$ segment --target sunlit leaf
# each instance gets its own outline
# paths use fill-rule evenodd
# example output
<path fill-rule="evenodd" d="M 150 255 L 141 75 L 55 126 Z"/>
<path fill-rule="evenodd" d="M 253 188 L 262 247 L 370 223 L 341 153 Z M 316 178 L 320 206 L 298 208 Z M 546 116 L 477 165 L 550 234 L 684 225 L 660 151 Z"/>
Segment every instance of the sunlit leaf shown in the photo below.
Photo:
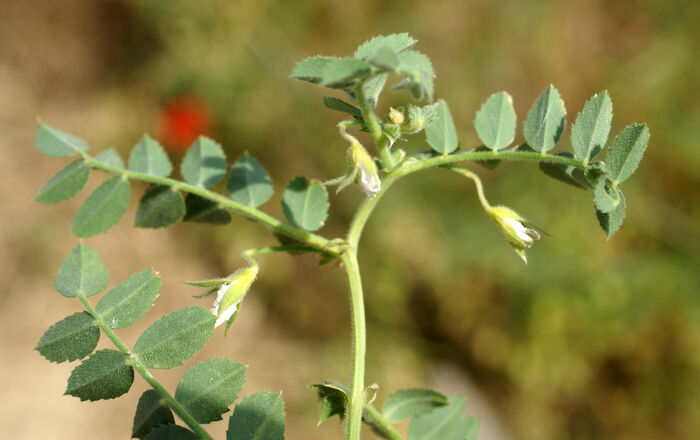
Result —
<path fill-rule="evenodd" d="M 637 168 L 641 160 L 648 143 L 650 135 L 648 127 L 644 124 L 631 124 L 623 129 L 614 139 L 608 151 L 606 159 L 606 167 L 612 181 L 616 184 L 623 182 L 629 178 Z"/>
<path fill-rule="evenodd" d="M 229 192 L 231 199 L 243 205 L 254 207 L 260 206 L 269 200 L 274 191 L 273 183 L 268 173 L 259 162 L 247 154 L 244 154 L 232 167 L 227 184 L 227 188 Z"/>
<path fill-rule="evenodd" d="M 610 97 L 606 91 L 595 95 L 586 102 L 582 111 L 578 114 L 575 122 L 571 128 L 571 142 L 576 157 L 581 160 L 587 163 L 605 146 L 611 126 L 612 114 L 612 103 Z"/>
<path fill-rule="evenodd" d="M 76 194 L 83 188 L 89 177 L 89 168 L 83 159 L 79 159 L 65 167 L 49 180 L 36 196 L 35 200 L 41 203 L 51 204 L 68 199 Z"/>
<path fill-rule="evenodd" d="M 40 122 L 36 133 L 35 142 L 39 152 L 45 155 L 58 157 L 71 156 L 81 151 L 87 151 L 88 147 L 87 143 L 81 139 Z"/>
<path fill-rule="evenodd" d="M 323 70 L 330 61 L 337 60 L 337 57 L 317 56 L 310 57 L 298 63 L 295 67 L 290 77 L 315 83 L 320 83 L 321 81 Z"/>
<path fill-rule="evenodd" d="M 100 260 L 98 254 L 91 248 L 85 245 L 81 241 L 62 262 L 56 275 L 54 281 L 54 286 L 59 293 L 67 297 L 74 297 L 79 293 L 85 296 L 89 296 L 94 295 L 104 290 L 107 286 L 109 279 L 109 273 Z"/>
<path fill-rule="evenodd" d="M 557 89 L 550 85 L 537 99 L 528 114 L 523 127 L 523 134 L 527 142 L 535 151 L 542 152 L 546 152 L 552 149 L 560 139 L 566 124 L 566 110 L 563 102 Z"/>
<path fill-rule="evenodd" d="M 327 193 L 323 185 L 318 182 L 314 181 L 310 183 L 304 176 L 298 176 L 289 183 L 284 192 L 282 198 L 282 206 L 285 217 L 294 225 L 308 231 L 315 231 L 322 227 L 327 217 L 329 205 Z"/>
<path fill-rule="evenodd" d="M 390 49 L 392 52 L 397 53 L 410 49 L 417 41 L 411 37 L 408 33 L 400 33 L 398 34 L 392 34 L 385 36 L 377 36 L 365 42 L 356 49 L 354 56 L 356 58 L 367 59 L 376 53 L 376 51 L 385 48 Z"/>
<path fill-rule="evenodd" d="M 516 117 L 512 102 L 511 96 L 505 92 L 499 92 L 490 96 L 477 112 L 474 124 L 478 137 L 484 145 L 492 150 L 499 150 L 505 148 L 513 142 L 516 130 Z"/>
<path fill-rule="evenodd" d="M 218 182 L 225 176 L 227 168 L 226 157 L 219 143 L 201 135 L 189 149 L 183 159 L 181 166 L 181 172 L 184 179 L 189 184 L 205 188 L 209 188 Z"/>
<path fill-rule="evenodd" d="M 119 176 L 115 176 L 102 183 L 86 200 L 75 216 L 71 224 L 72 234 L 78 237 L 87 238 L 105 232 L 117 223 L 125 213 L 130 199 L 131 190 L 129 181 Z"/>
<path fill-rule="evenodd" d="M 129 158 L 128 165 L 129 170 L 136 172 L 162 177 L 167 177 L 172 171 L 172 165 L 167 154 L 160 144 L 156 140 L 152 139 L 149 135 L 145 134 L 135 146 L 132 151 Z"/>
<path fill-rule="evenodd" d="M 111 290 L 101 298 L 96 307 L 97 312 L 108 326 L 115 329 L 127 327 L 137 322 L 152 306 L 162 286 L 161 278 L 151 268 L 136 273 Z"/>
<path fill-rule="evenodd" d="M 72 361 L 83 358 L 91 353 L 95 348 L 99 340 L 100 334 L 99 328 L 95 326 L 95 320 L 88 312 L 80 312 L 69 316 L 58 322 L 49 328 L 41 337 L 35 349 L 48 360 L 52 362 L 57 362 Z"/>
<path fill-rule="evenodd" d="M 355 79 L 370 73 L 372 69 L 368 62 L 354 58 L 340 58 L 332 60 L 325 65 L 321 73 L 321 84 L 327 86 L 338 86 L 349 82 Z"/>
<path fill-rule="evenodd" d="M 425 128 L 426 140 L 432 149 L 437 152 L 443 154 L 450 154 L 458 148 L 459 142 L 455 125 L 451 114 L 447 105 L 444 101 L 440 101 L 436 107 L 436 119 Z"/>
<path fill-rule="evenodd" d="M 124 169 L 125 167 L 123 160 L 117 151 L 112 148 L 110 148 L 97 155 L 94 159 L 104 164 L 117 168 Z"/>

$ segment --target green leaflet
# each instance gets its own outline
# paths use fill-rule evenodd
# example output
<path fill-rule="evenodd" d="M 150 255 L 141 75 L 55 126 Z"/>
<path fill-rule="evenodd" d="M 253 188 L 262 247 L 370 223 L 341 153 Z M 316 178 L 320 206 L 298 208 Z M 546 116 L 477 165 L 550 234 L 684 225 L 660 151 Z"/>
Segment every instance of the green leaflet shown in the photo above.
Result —
<path fill-rule="evenodd" d="M 137 322 L 152 306 L 162 286 L 159 276 L 151 269 L 145 269 L 135 274 L 112 289 L 100 299 L 95 309 L 106 324 L 111 328 L 117 329 L 127 327 Z"/>
<path fill-rule="evenodd" d="M 372 64 L 378 67 L 386 69 L 390 71 L 395 71 L 399 66 L 399 59 L 396 52 L 390 48 L 386 46 L 381 46 L 372 52 L 370 56 L 367 60 Z"/>
<path fill-rule="evenodd" d="M 347 113 L 360 120 L 362 119 L 362 115 L 360 109 L 340 99 L 333 97 L 324 95 L 323 100 L 325 107 L 334 110 L 345 113 Z"/>
<path fill-rule="evenodd" d="M 246 153 L 233 164 L 227 184 L 227 188 L 229 192 L 231 199 L 243 205 L 254 207 L 260 206 L 269 200 L 274 191 L 274 187 L 269 175 L 260 163 Z"/>
<path fill-rule="evenodd" d="M 98 351 L 94 353 L 72 371 L 65 394 L 77 397 L 82 401 L 87 400 L 93 401 L 116 398 L 128 392 L 133 382 L 134 375 L 132 367 L 125 364 L 125 357 L 121 352 L 107 349 Z"/>
<path fill-rule="evenodd" d="M 628 179 L 638 167 L 648 143 L 650 135 L 648 127 L 644 124 L 631 124 L 623 129 L 615 138 L 607 153 L 606 161 L 606 167 L 611 179 L 615 185 Z"/>
<path fill-rule="evenodd" d="M 581 160 L 586 164 L 605 146 L 611 126 L 612 114 L 612 103 L 607 91 L 595 95 L 586 102 L 582 111 L 578 114 L 575 122 L 571 128 L 571 141 L 575 156 Z"/>
<path fill-rule="evenodd" d="M 175 423 L 174 418 L 170 409 L 167 405 L 163 403 L 162 398 L 156 390 L 149 389 L 142 394 L 138 402 L 133 424 L 132 433 L 133 438 L 144 439 L 155 428 L 161 425 L 171 425 Z"/>
<path fill-rule="evenodd" d="M 444 440 L 476 440 L 476 430 L 474 426 L 476 422 L 473 418 L 465 420 L 463 417 L 466 402 L 465 398 L 458 396 L 449 396 L 450 403 L 446 406 L 439 407 L 429 412 L 416 416 L 411 422 L 408 433 L 408 440 L 433 440 L 437 439 Z M 466 437 L 471 434 L 471 437 Z"/>
<path fill-rule="evenodd" d="M 218 203 L 194 194 L 187 194 L 185 198 L 186 213 L 182 221 L 188 221 L 204 223 L 219 224 L 225 224 L 231 222 L 231 216 L 227 211 L 219 207 Z"/>
<path fill-rule="evenodd" d="M 330 61 L 337 60 L 337 57 L 317 56 L 313 57 L 310 57 L 298 63 L 293 70 L 292 74 L 289 76 L 292 78 L 303 80 L 317 84 L 321 82 L 322 74 L 323 70 Z"/>
<path fill-rule="evenodd" d="M 193 356 L 209 339 L 213 333 L 215 317 L 212 313 L 202 307 L 190 307 L 169 314 L 162 317 L 144 331 L 134 345 L 133 352 L 147 368 L 166 369 L 181 365 L 186 360 Z"/>
<path fill-rule="evenodd" d="M 128 163 L 129 170 L 150 175 L 162 177 L 167 177 L 172 171 L 172 165 L 167 154 L 159 143 L 148 135 L 146 133 L 135 146 L 131 152 Z"/>
<path fill-rule="evenodd" d="M 183 159 L 181 166 L 181 173 L 185 181 L 192 185 L 204 188 L 209 188 L 221 180 L 225 176 L 227 169 L 226 157 L 220 145 L 216 142 L 201 135 L 189 149 Z"/>
<path fill-rule="evenodd" d="M 330 61 L 324 66 L 321 72 L 321 85 L 333 87 L 343 87 L 349 82 L 360 77 L 368 75 L 372 71 L 372 67 L 368 62 L 354 58 L 337 58 Z"/>
<path fill-rule="evenodd" d="M 434 70 L 430 59 L 422 53 L 411 50 L 399 53 L 399 65 L 397 70 L 406 77 L 404 80 L 392 87 L 392 90 L 409 88 L 414 98 L 419 100 L 425 98 L 430 102 L 433 102 L 434 86 Z"/>
<path fill-rule="evenodd" d="M 227 359 L 210 359 L 202 362 L 189 369 L 182 378 L 177 387 L 175 394 L 175 399 L 184 406 L 198 423 L 208 423 L 222 419 L 221 414 L 227 412 L 229 407 L 236 399 L 245 380 L 245 373 L 246 367 L 241 363 Z"/>
<path fill-rule="evenodd" d="M 485 146 L 492 150 L 499 150 L 505 148 L 513 142 L 516 130 L 516 117 L 512 102 L 511 96 L 505 92 L 500 92 L 491 95 L 476 113 L 474 124 L 478 136 Z"/>
<path fill-rule="evenodd" d="M 584 174 L 584 171 L 579 168 L 556 163 L 539 162 L 539 166 L 540 170 L 547 175 L 553 178 L 568 184 L 583 189 L 589 189 L 590 185 Z M 573 154 L 569 152 L 561 152 L 554 155 L 569 158 L 574 158 Z"/>
<path fill-rule="evenodd" d="M 315 231 L 322 227 L 327 217 L 329 205 L 327 192 L 321 183 L 314 181 L 310 183 L 304 176 L 298 176 L 289 183 L 284 192 L 282 198 L 282 206 L 285 217 L 294 225 L 308 231 Z"/>
<path fill-rule="evenodd" d="M 226 440 L 284 440 L 285 421 L 284 406 L 280 393 L 260 392 L 245 398 L 235 409 L 229 420 Z"/>
<path fill-rule="evenodd" d="M 397 34 L 392 34 L 385 36 L 377 36 L 365 42 L 357 48 L 354 54 L 354 58 L 367 59 L 375 55 L 378 50 L 382 50 L 384 48 L 388 49 L 395 53 L 398 53 L 411 48 L 417 41 L 411 37 L 408 33 L 401 33 Z"/>
<path fill-rule="evenodd" d="M 538 152 L 546 152 L 552 149 L 559 140 L 564 130 L 566 123 L 566 109 L 558 91 L 554 86 L 550 85 L 537 99 L 528 114 L 523 127 L 523 133 L 528 145 Z"/>
<path fill-rule="evenodd" d="M 623 222 L 626 208 L 625 199 L 623 194 L 618 187 L 618 191 L 620 198 L 620 202 L 615 209 L 608 213 L 604 213 L 599 210 L 596 210 L 596 215 L 601 227 L 609 240 L 612 236 L 619 228 Z"/>
<path fill-rule="evenodd" d="M 609 213 L 615 210 L 619 204 L 621 199 L 619 188 L 610 185 L 610 183 L 607 179 L 603 178 L 599 180 L 594 189 L 594 204 L 597 210 L 603 213 Z"/>
<path fill-rule="evenodd" d="M 184 216 L 186 208 L 183 196 L 177 191 L 170 187 L 165 185 L 151 184 L 146 190 L 140 201 L 135 217 L 134 226 L 145 228 L 161 228 L 177 222 Z"/>
<path fill-rule="evenodd" d="M 172 424 L 157 427 L 151 431 L 146 440 L 198 440 L 198 436 L 192 432 L 183 427 Z"/>
<path fill-rule="evenodd" d="M 425 128 L 426 140 L 433 150 L 444 155 L 451 153 L 458 148 L 459 142 L 455 125 L 451 114 L 447 105 L 444 101 L 440 101 L 436 107 L 436 119 Z"/>
<path fill-rule="evenodd" d="M 66 361 L 72 361 L 83 358 L 91 353 L 95 348 L 99 340 L 100 334 L 99 328 L 95 326 L 93 317 L 88 312 L 80 312 L 69 316 L 58 322 L 49 328 L 41 337 L 35 349 L 44 357 L 49 361 L 58 363 Z"/>
<path fill-rule="evenodd" d="M 79 293 L 87 297 L 98 293 L 104 290 L 107 286 L 109 279 L 109 273 L 100 260 L 98 254 L 91 248 L 80 242 L 62 262 L 56 275 L 54 281 L 54 286 L 59 293 L 67 297 L 75 297 Z"/>
<path fill-rule="evenodd" d="M 448 405 L 448 400 L 446 396 L 434 390 L 421 388 L 412 388 L 397 391 L 390 395 L 386 400 L 382 408 L 383 415 L 393 422 L 399 422 L 433 410 L 437 407 Z"/>
<path fill-rule="evenodd" d="M 35 137 L 35 143 L 40 153 L 50 156 L 59 157 L 71 156 L 80 152 L 89 150 L 86 142 L 79 138 L 49 126 L 40 122 Z"/>
<path fill-rule="evenodd" d="M 49 180 L 36 196 L 35 200 L 41 203 L 50 204 L 65 200 L 75 195 L 83 188 L 89 177 L 89 168 L 83 159 L 79 159 L 65 167 Z"/>
<path fill-rule="evenodd" d="M 388 75 L 387 73 L 383 73 L 372 76 L 365 81 L 363 85 L 363 92 L 366 98 L 371 109 L 374 110 L 377 104 L 379 95 L 381 92 L 386 82 Z"/>
<path fill-rule="evenodd" d="M 330 381 L 325 381 L 321 383 L 315 383 L 310 386 L 317 388 L 320 402 L 320 407 L 318 425 L 334 415 L 338 415 L 342 420 L 344 417 L 347 403 L 349 399 L 348 395 L 349 393 L 346 387 L 338 383 Z"/>
<path fill-rule="evenodd" d="M 104 164 L 117 168 L 124 169 L 125 167 L 124 163 L 118 152 L 113 149 L 115 148 L 110 148 L 97 155 L 94 159 Z"/>
<path fill-rule="evenodd" d="M 78 237 L 87 238 L 105 232 L 118 222 L 126 211 L 129 202 L 131 191 L 129 181 L 119 176 L 116 176 L 109 179 L 99 186 L 86 200 L 75 216 L 71 224 L 72 234 Z"/>

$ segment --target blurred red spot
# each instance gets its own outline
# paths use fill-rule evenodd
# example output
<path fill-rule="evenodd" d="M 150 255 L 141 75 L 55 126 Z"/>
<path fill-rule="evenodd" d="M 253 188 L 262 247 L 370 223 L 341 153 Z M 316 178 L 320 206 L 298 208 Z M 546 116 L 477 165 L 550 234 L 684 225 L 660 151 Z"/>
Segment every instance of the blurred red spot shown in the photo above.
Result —
<path fill-rule="evenodd" d="M 188 95 L 181 95 L 169 101 L 163 106 L 159 120 L 158 127 L 158 131 L 166 149 L 176 152 L 185 152 L 200 135 L 212 136 L 212 118 L 209 110 L 205 102 L 194 96 Z"/>

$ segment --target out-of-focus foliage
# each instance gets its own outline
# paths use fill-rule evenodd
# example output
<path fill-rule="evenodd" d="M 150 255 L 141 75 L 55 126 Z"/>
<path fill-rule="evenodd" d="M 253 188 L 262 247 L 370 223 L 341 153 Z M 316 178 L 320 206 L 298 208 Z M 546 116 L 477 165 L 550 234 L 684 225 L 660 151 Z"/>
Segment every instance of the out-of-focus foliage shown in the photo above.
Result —
<path fill-rule="evenodd" d="M 607 89 L 615 104 L 612 134 L 623 129 L 616 121 L 648 121 L 652 135 L 644 163 L 624 188 L 630 207 L 621 230 L 608 242 L 598 229 L 590 194 L 541 176 L 537 168 L 504 163 L 494 170 L 478 169 L 490 200 L 511 206 L 528 217 L 539 211 L 552 236 L 530 251 L 530 267 L 523 268 L 479 206 L 472 188 L 466 180 L 438 170 L 416 175 L 395 187 L 369 224 L 362 251 L 370 326 L 369 349 L 374 335 L 406 342 L 406 335 L 429 356 L 447 357 L 462 364 L 487 391 L 517 439 L 631 439 L 692 438 L 700 429 L 700 275 L 697 270 L 700 257 L 700 156 L 697 150 L 700 88 L 700 3 L 639 0 L 578 2 L 545 0 L 524 2 L 456 1 L 432 2 L 359 0 L 354 2 L 214 1 L 203 3 L 180 0 L 149 2 L 133 1 L 92 7 L 113 9 L 114 48 L 103 87 L 149 111 L 137 118 L 125 114 L 117 136 L 102 143 L 127 151 L 129 140 L 151 130 L 179 164 L 182 148 L 176 135 L 194 123 L 219 140 L 230 158 L 247 150 L 265 164 L 276 182 L 287 182 L 299 173 L 325 179 L 339 175 L 344 167 L 346 145 L 333 125 L 343 116 L 323 108 L 322 91 L 287 78 L 297 61 L 316 54 L 350 55 L 357 44 L 372 35 L 408 31 L 420 41 L 421 49 L 431 57 L 436 74 L 435 97 L 447 99 L 460 140 L 468 148 L 480 143 L 471 124 L 483 98 L 502 89 L 513 94 L 519 132 L 530 105 L 550 83 L 556 84 L 573 121 L 589 95 Z M 306 260 L 294 261 L 299 277 L 290 282 L 286 275 L 268 279 L 269 312 L 301 336 L 345 339 L 347 322 L 343 283 Z M 334 236 L 347 224 L 361 195 L 348 191 L 337 195 L 323 232 Z M 201 235 L 210 255 L 218 248 L 222 262 L 241 238 L 223 226 L 222 233 Z M 185 97 L 203 108 L 196 118 L 172 118 L 172 102 Z M 378 114 L 412 99 L 406 91 L 378 104 Z M 275 201 L 266 207 L 281 216 L 279 183 Z M 404 144 L 406 150 L 426 149 L 426 145 Z M 560 143 L 569 142 L 569 126 Z"/>

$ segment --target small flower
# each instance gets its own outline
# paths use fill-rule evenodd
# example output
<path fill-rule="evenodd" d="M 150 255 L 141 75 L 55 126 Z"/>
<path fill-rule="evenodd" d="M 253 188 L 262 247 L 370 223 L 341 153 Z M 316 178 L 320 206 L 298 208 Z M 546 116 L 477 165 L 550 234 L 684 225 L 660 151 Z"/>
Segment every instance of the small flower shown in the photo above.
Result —
<path fill-rule="evenodd" d="M 495 220 L 502 232 L 517 254 L 527 263 L 527 259 L 525 250 L 531 247 L 535 240 L 539 240 L 542 236 L 547 234 L 544 230 L 526 219 L 510 208 L 504 206 L 488 207 L 486 209 L 490 216 Z"/>
<path fill-rule="evenodd" d="M 217 318 L 215 324 L 215 328 L 227 322 L 226 332 L 237 315 L 240 304 L 256 278 L 258 273 L 258 267 L 256 263 L 248 267 L 240 269 L 228 277 L 226 282 L 220 286 L 217 292 L 217 296 L 212 306 L 212 312 Z"/>
<path fill-rule="evenodd" d="M 353 164 L 356 166 L 359 173 L 359 185 L 363 192 L 371 199 L 381 190 L 381 181 L 378 173 L 378 169 L 374 160 L 369 155 L 365 149 L 358 143 L 354 143 L 351 147 L 351 155 Z"/>

